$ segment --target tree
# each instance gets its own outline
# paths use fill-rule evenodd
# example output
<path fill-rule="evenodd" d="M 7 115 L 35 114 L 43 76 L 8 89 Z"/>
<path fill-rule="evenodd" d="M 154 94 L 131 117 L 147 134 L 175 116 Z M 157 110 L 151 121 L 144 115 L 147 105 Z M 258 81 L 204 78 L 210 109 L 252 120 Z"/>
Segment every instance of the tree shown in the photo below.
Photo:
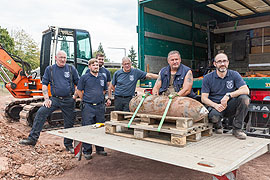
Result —
<path fill-rule="evenodd" d="M 93 56 L 95 58 L 97 53 L 100 53 L 104 55 L 104 61 L 106 62 L 110 62 L 110 61 L 106 56 L 102 45 L 100 41 L 97 51 L 96 49 L 96 51 L 94 51 Z"/>
<path fill-rule="evenodd" d="M 12 30 L 11 36 L 14 38 L 15 44 L 15 49 L 14 54 L 21 58 L 24 61 L 28 62 L 31 66 L 32 69 L 37 69 L 35 68 L 39 67 L 39 62 L 40 52 L 37 44 L 32 38 L 29 34 L 27 34 L 23 29 L 21 30 Z"/>
<path fill-rule="evenodd" d="M 8 53 L 13 54 L 14 54 L 15 47 L 15 43 L 13 38 L 12 38 L 7 30 L 8 29 L 1 28 L 1 25 L 0 28 L 0 44 Z M 9 77 L 12 77 L 12 73 L 10 72 L 9 71 L 9 70 L 4 67 L 4 71 L 8 74 Z M 4 77 L 5 77 L 1 71 L 0 74 L 1 75 Z"/>
<path fill-rule="evenodd" d="M 8 29 L 5 29 L 1 28 L 1 25 L 0 28 L 0 44 L 1 44 L 3 48 L 7 50 L 7 52 L 12 53 L 10 54 L 14 53 L 14 49 L 15 45 L 14 39 L 10 36 L 8 31 L 6 30 Z"/>
<path fill-rule="evenodd" d="M 100 44 L 99 44 L 97 52 L 99 52 L 103 54 L 104 54 L 105 57 L 105 53 L 102 45 L 100 41 Z"/>
<path fill-rule="evenodd" d="M 131 48 L 129 51 L 128 57 L 131 59 L 132 65 L 135 69 L 136 68 L 138 67 L 138 60 L 136 60 L 137 54 L 134 49 L 132 45 Z"/>

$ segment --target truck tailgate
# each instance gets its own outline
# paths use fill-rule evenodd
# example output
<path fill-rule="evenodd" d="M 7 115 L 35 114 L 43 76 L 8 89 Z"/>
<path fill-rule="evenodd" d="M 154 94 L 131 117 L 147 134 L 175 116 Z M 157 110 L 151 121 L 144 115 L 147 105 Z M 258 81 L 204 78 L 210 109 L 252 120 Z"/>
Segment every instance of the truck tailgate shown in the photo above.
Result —
<path fill-rule="evenodd" d="M 270 140 L 268 139 L 249 137 L 245 140 L 239 140 L 230 134 L 219 135 L 215 134 L 210 137 L 205 137 L 201 140 L 197 142 L 191 142 L 187 144 L 187 146 L 182 148 L 171 146 L 134 139 L 127 138 L 113 135 L 105 134 L 105 127 L 95 129 L 91 126 L 85 126 L 83 127 L 79 127 L 67 129 L 51 131 L 48 131 L 48 133 L 62 137 L 64 137 L 87 143 L 93 144 L 114 150 L 142 157 L 170 164 L 212 174 L 221 176 L 237 168 L 243 164 L 269 151 Z"/>

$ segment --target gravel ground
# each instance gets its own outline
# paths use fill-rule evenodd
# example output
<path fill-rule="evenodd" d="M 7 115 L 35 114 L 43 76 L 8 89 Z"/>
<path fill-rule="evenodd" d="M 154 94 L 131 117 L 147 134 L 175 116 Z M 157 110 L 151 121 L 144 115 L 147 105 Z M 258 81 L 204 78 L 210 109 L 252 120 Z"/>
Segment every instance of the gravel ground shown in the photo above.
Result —
<path fill-rule="evenodd" d="M 77 179 L 84 180 L 89 179 L 93 180 L 116 179 L 122 180 L 161 179 L 199 180 L 212 179 L 211 175 L 159 162 L 107 149 L 108 155 L 107 157 L 100 156 L 93 153 L 93 159 L 88 161 L 83 158 L 80 162 L 66 151 L 63 145 L 63 139 L 50 135 L 43 131 L 36 147 L 23 146 L 18 144 L 19 140 L 28 135 L 30 128 L 19 123 L 20 122 L 8 123 L 3 119 L 3 111 L 5 102 L 13 98 L 8 94 L 2 94 L 0 105 L 1 112 L 0 123 L 0 179 L 7 180 L 14 179 L 49 180 L 70 180 Z M 270 154 L 268 153 L 249 162 L 239 168 L 237 175 L 237 179 L 242 180 L 252 180 L 256 179 L 263 180 L 270 180 Z"/>

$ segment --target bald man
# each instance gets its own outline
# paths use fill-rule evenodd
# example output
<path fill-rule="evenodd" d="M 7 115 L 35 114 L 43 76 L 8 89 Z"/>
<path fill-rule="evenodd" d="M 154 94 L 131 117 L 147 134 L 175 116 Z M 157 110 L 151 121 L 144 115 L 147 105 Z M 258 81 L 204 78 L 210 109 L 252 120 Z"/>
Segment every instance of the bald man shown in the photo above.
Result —
<path fill-rule="evenodd" d="M 250 98 L 248 97 L 249 89 L 243 79 L 238 72 L 228 69 L 229 61 L 227 55 L 223 53 L 220 53 L 216 55 L 213 63 L 217 70 L 206 75 L 203 79 L 202 88 L 201 90 L 202 94 L 201 99 L 204 104 L 208 106 L 209 114 L 209 119 L 214 125 L 217 134 L 222 134 L 223 132 L 222 122 L 221 121 L 223 117 L 229 117 L 233 118 L 233 134 L 236 138 L 241 139 L 246 139 L 246 134 L 242 130 L 244 120 L 248 112 L 248 106 L 250 102 Z"/>
<path fill-rule="evenodd" d="M 51 115 L 56 109 L 61 109 L 63 115 L 64 121 L 64 128 L 69 128 L 73 127 L 75 116 L 74 108 L 75 106 L 75 101 L 76 97 L 73 95 L 75 91 L 74 85 L 77 85 L 79 80 L 79 76 L 77 71 L 74 66 L 66 64 L 67 58 L 66 52 L 61 50 L 57 52 L 55 59 L 56 59 L 56 64 L 47 67 L 43 76 L 42 83 L 42 90 L 44 98 L 43 106 L 39 108 L 35 117 L 33 124 L 32 129 L 27 139 L 23 139 L 18 143 L 25 145 L 30 145 L 35 146 L 42 130 L 43 126 L 46 121 L 47 117 Z M 74 150 L 72 144 L 73 141 L 70 139 L 64 138 L 64 144 L 67 150 L 74 154 Z M 52 97 L 49 97 L 48 92 L 48 87 L 49 83 L 51 88 Z"/>

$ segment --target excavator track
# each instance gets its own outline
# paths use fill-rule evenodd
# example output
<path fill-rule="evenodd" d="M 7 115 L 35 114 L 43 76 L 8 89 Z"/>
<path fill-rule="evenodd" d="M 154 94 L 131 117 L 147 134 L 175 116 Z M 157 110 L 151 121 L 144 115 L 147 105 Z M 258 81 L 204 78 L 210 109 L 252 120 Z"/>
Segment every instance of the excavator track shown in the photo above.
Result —
<path fill-rule="evenodd" d="M 23 124 L 32 127 L 34 120 L 35 117 L 38 110 L 43 104 L 44 98 L 42 97 L 36 97 L 38 98 L 18 99 L 12 100 L 11 102 L 5 103 L 7 104 L 5 110 L 5 119 L 9 122 L 19 121 Z M 46 122 L 43 127 L 43 131 L 59 129 L 63 128 L 64 124 L 62 113 L 60 109 L 55 111 L 54 111 L 51 116 L 49 116 Z M 81 111 L 79 107 L 80 101 L 78 98 L 76 101 L 76 106 L 75 110 L 76 114 L 76 118 L 74 124 L 75 126 L 79 126 L 81 123 Z M 114 108 L 114 106 L 109 106 L 111 107 L 106 107 L 105 117 L 106 121 L 110 119 L 110 113 Z"/>
<path fill-rule="evenodd" d="M 43 101 L 43 97 L 38 97 L 34 98 L 18 99 L 15 99 L 10 102 L 6 102 L 6 106 L 4 112 L 4 117 L 8 122 L 19 121 L 20 119 L 20 112 L 23 110 L 24 106 L 25 106 L 31 103 L 36 102 L 41 102 Z"/>
<path fill-rule="evenodd" d="M 34 119 L 38 110 L 43 104 L 43 102 L 39 102 L 37 103 L 30 103 L 29 105 L 25 105 L 20 113 L 20 122 L 23 124 L 31 127 L 33 125 Z M 59 109 L 50 114 L 52 115 L 48 117 L 46 122 L 43 127 L 44 130 L 49 129 L 58 129 L 63 127 L 64 123 L 62 113 L 60 109 Z M 80 109 L 77 108 L 75 109 L 76 113 L 76 118 L 74 124 L 81 124 L 81 113 Z"/>

